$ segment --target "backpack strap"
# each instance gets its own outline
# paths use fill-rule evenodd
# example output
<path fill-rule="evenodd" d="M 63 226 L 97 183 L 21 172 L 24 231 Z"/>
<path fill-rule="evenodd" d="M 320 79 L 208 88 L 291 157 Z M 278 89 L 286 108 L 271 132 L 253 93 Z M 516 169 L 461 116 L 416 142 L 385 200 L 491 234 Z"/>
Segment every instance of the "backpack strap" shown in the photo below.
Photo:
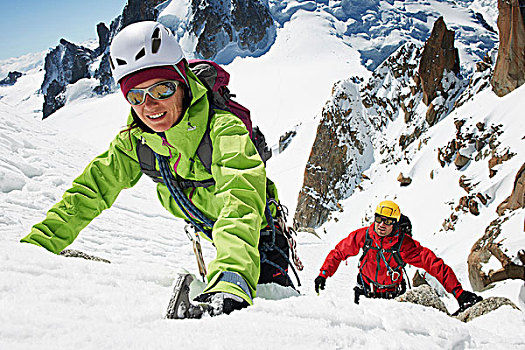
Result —
<path fill-rule="evenodd" d="M 141 172 L 151 178 L 154 182 L 159 183 L 165 183 L 160 171 L 156 167 L 157 163 L 157 159 L 154 152 L 147 144 L 143 143 L 139 140 L 136 145 L 137 155 Z M 185 180 L 180 178 L 177 180 L 179 185 L 183 190 L 188 188 L 201 187 L 205 188 L 214 185 L 215 183 L 214 179 L 212 178 L 205 180 L 200 181 L 194 180 Z"/>
<path fill-rule="evenodd" d="M 372 240 L 369 235 L 369 228 L 367 228 L 366 231 L 365 237 L 365 241 L 362 250 L 363 250 L 363 254 L 361 256 L 359 261 L 361 262 L 364 258 L 366 255 L 372 244 Z"/>
<path fill-rule="evenodd" d="M 199 159 L 205 168 L 207 172 L 211 174 L 211 168 L 213 148 L 209 128 L 207 128 L 205 133 L 197 149 L 196 153 Z"/>
<path fill-rule="evenodd" d="M 211 166 L 212 162 L 213 146 L 212 141 L 210 135 L 210 126 L 211 120 L 214 114 L 214 106 L 210 105 L 208 119 L 206 129 L 197 149 L 196 153 L 199 159 L 207 171 L 207 172 L 211 174 Z"/>
<path fill-rule="evenodd" d="M 397 264 L 398 266 L 394 269 L 399 270 L 405 267 L 407 263 L 403 261 L 402 257 L 401 259 L 400 251 L 403 241 L 405 237 L 405 233 L 401 231 L 399 234 L 399 238 L 398 242 L 391 250 L 394 260 Z"/>
<path fill-rule="evenodd" d="M 154 151 L 147 145 L 139 140 L 136 145 L 136 151 L 139 163 L 142 173 L 150 177 L 154 182 L 159 183 L 164 183 L 164 181 L 159 170 L 156 169 L 156 159 Z"/>

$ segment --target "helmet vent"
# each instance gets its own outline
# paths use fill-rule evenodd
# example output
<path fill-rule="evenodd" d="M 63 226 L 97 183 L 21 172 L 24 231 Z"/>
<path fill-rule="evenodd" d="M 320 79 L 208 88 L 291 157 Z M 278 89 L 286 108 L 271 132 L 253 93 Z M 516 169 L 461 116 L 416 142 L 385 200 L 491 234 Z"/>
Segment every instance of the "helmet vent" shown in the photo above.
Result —
<path fill-rule="evenodd" d="M 117 58 L 116 57 L 116 62 L 119 66 L 123 65 L 127 65 L 127 62 L 124 60 Z"/>
<path fill-rule="evenodd" d="M 152 52 L 153 54 L 157 53 L 160 47 L 161 43 L 160 32 L 160 28 L 156 28 L 153 33 L 152 38 Z"/>
<path fill-rule="evenodd" d="M 112 70 L 115 70 L 115 65 L 114 67 L 113 61 L 111 57 L 111 56 L 108 57 L 109 59 L 110 66 Z"/>
<path fill-rule="evenodd" d="M 138 60 L 146 55 L 145 49 L 143 47 L 137 54 L 135 57 L 135 60 Z"/>

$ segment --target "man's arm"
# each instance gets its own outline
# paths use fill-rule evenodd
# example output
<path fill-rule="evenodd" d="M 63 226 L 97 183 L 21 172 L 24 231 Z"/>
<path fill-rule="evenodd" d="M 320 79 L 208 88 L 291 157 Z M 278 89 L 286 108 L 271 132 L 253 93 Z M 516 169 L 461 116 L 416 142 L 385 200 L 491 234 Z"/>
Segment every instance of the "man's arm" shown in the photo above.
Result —
<path fill-rule="evenodd" d="M 405 236 L 402 247 L 400 250 L 401 258 L 407 263 L 417 267 L 422 268 L 438 280 L 443 285 L 447 292 L 452 293 L 457 298 L 461 295 L 463 289 L 454 272 L 442 259 L 438 257 L 429 249 L 423 246 L 411 237 Z"/>
<path fill-rule="evenodd" d="M 365 227 L 352 232 L 345 238 L 338 243 L 334 249 L 330 251 L 326 258 L 324 263 L 321 268 L 320 276 L 326 277 L 330 277 L 336 272 L 341 261 L 346 260 L 348 257 L 357 255 L 364 243 L 367 228 Z"/>

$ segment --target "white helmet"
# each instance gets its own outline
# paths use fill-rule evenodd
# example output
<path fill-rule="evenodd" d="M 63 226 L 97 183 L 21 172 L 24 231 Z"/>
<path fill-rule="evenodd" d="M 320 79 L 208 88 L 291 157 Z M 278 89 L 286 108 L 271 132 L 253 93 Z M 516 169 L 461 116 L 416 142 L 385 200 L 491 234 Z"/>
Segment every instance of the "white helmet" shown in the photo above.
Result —
<path fill-rule="evenodd" d="M 182 50 L 177 41 L 170 30 L 160 23 L 152 21 L 142 21 L 130 25 L 121 30 L 113 39 L 110 48 L 110 64 L 115 81 L 119 82 L 122 78 L 131 73 L 147 68 L 166 65 L 176 65 L 184 58 Z"/>

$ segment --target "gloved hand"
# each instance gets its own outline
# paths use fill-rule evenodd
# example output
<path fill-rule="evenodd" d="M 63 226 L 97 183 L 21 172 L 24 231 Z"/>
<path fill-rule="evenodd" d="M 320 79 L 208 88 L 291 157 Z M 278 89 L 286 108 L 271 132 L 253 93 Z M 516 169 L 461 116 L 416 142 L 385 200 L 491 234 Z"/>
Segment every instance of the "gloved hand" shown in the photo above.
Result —
<path fill-rule="evenodd" d="M 250 305 L 244 299 L 236 295 L 224 292 L 218 292 L 214 293 L 209 293 L 201 294 L 194 299 L 195 301 L 200 302 L 207 312 L 212 316 L 216 316 L 222 314 L 229 314 L 233 311 L 242 309 L 247 307 Z"/>
<path fill-rule="evenodd" d="M 465 310 L 484 299 L 480 296 L 476 295 L 475 293 L 464 290 L 460 296 L 457 299 L 459 305 L 461 310 Z"/>
<path fill-rule="evenodd" d="M 314 281 L 315 285 L 315 289 L 316 293 L 319 293 L 319 289 L 323 290 L 325 289 L 326 279 L 326 278 L 322 276 L 318 276 Z"/>

